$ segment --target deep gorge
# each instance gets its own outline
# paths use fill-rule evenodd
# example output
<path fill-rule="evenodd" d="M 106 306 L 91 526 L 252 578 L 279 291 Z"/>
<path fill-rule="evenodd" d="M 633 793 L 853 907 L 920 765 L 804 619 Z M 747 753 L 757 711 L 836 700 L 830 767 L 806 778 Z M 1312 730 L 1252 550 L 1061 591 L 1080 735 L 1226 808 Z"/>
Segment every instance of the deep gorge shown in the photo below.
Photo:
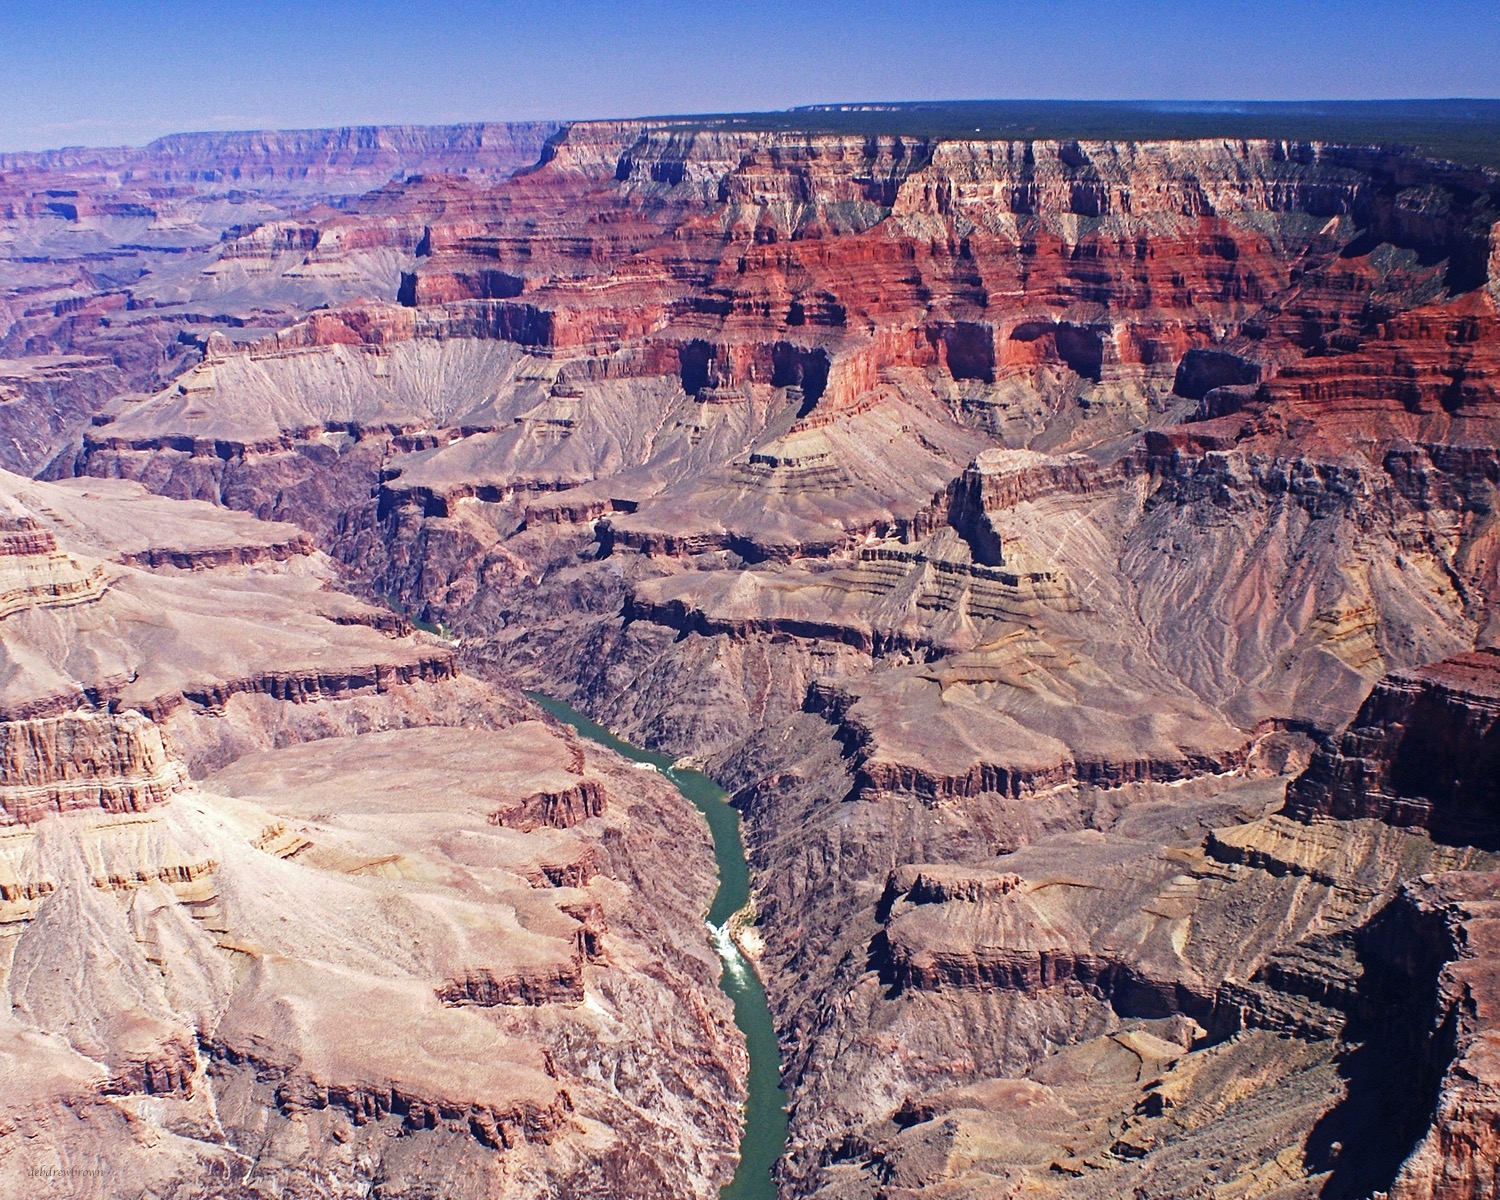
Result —
<path fill-rule="evenodd" d="M 51 719 L 80 705 L 160 723 L 174 763 L 282 822 L 179 865 L 187 923 L 247 971 L 263 931 L 205 871 L 308 871 L 319 887 L 390 889 L 381 912 L 439 912 L 450 962 L 409 962 L 389 1013 L 422 1012 L 460 1046 L 503 1034 L 535 1049 L 525 1095 L 439 1089 L 406 1062 L 375 1081 L 251 1055 L 281 981 L 192 1019 L 227 1028 L 211 1065 L 177 1049 L 116 1072 L 121 1081 L 216 1079 L 244 1125 L 269 1111 L 278 1155 L 314 1126 L 327 1154 L 296 1187 L 353 1186 L 354 1148 L 391 1169 L 390 1195 L 421 1195 L 441 1158 L 476 1196 L 502 1178 L 519 1193 L 857 1198 L 1177 1196 L 1479 1200 L 1494 1189 L 1493 765 L 1497 707 L 1500 177 L 1385 146 L 1286 138 L 978 138 L 764 129 L 685 120 L 523 128 L 468 174 L 446 168 L 472 152 L 431 133 L 375 143 L 403 171 L 297 184 L 281 218 L 230 232 L 175 274 L 6 319 L 14 353 L 46 352 L 67 412 L 45 448 L 17 438 L 10 582 L 17 658 L 7 720 Z M 455 798 L 403 826 L 386 791 L 303 799 L 318 750 L 355 770 L 362 739 L 402 737 L 428 796 Z M 712 955 L 699 918 L 718 927 L 750 902 L 757 972 Z M 224 620 L 208 644 L 255 648 L 233 673 L 191 630 L 137 615 L 152 604 Z M 102 783 L 63 787 L 39 827 L 132 788 L 99 765 Z M 446 783 L 436 728 L 502 741 Z M 102 357 L 127 326 L 164 347 L 150 368 Z M 462 930 L 481 901 L 518 914 L 493 946 Z M 44 880 L 20 859 L 13 902 L 30 922 Z M 1374 1155 L 1360 1121 L 1399 1111 L 1400 1136 Z M 247 781 L 256 764 L 296 799 L 274 804 Z M 36 192 L 62 168 L 38 163 L 5 181 Z M 190 1047 L 179 998 L 151 1001 Z M 42 808 L 19 792 L 6 806 L 28 829 Z M 751 1104 L 740 1175 L 734 1168 L 743 1091 Z M 27 375 L 16 414 L 43 403 Z"/>

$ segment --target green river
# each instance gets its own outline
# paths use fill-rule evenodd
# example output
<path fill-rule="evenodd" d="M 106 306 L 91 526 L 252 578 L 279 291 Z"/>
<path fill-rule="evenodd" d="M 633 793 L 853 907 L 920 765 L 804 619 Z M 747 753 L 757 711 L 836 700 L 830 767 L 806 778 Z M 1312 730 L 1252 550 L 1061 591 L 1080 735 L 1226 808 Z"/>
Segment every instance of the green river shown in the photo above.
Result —
<path fill-rule="evenodd" d="M 698 771 L 675 769 L 671 756 L 644 750 L 622 740 L 562 702 L 538 693 L 528 693 L 541 707 L 582 734 L 632 760 L 653 766 L 705 815 L 712 834 L 720 883 L 706 918 L 712 941 L 724 964 L 720 985 L 733 1002 L 736 1023 L 744 1034 L 749 1052 L 748 1098 L 740 1165 L 732 1182 L 721 1191 L 721 1200 L 774 1200 L 776 1193 L 770 1169 L 786 1148 L 787 1120 L 779 1078 L 779 1050 L 763 986 L 728 934 L 728 921 L 750 902 L 749 871 L 741 835 L 739 814 L 728 802 L 726 791 Z"/>

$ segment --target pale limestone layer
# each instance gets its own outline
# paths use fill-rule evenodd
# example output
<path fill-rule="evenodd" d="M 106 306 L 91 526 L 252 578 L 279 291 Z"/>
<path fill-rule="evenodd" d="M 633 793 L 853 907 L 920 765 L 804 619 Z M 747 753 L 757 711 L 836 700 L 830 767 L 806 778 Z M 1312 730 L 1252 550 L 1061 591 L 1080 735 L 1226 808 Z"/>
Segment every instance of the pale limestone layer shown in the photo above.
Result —
<path fill-rule="evenodd" d="M 29 608 L 55 608 L 84 603 L 99 598 L 108 584 L 104 567 L 96 563 L 88 564 L 58 549 L 55 539 L 31 514 L 10 495 L 6 494 L 0 513 L 0 619 Z"/>
<path fill-rule="evenodd" d="M 12 613 L 0 655 L 0 1031 L 0 1127 L 25 1136 L 0 1163 L 0 1191 L 23 1190 L 44 1171 L 101 1200 L 124 1170 L 141 1186 L 206 1197 L 251 1165 L 238 1147 L 256 1144 L 256 1171 L 287 1197 L 353 1193 L 375 1163 L 396 1191 L 460 1196 L 586 1194 L 714 1196 L 732 1171 L 747 1062 L 700 918 L 714 886 L 711 848 L 701 820 L 670 784 L 543 722 L 521 696 L 458 672 L 451 646 L 335 589 L 331 565 L 294 531 L 111 483 L 66 488 L 0 477 L 36 517 L 25 532 L 115 558 L 111 587 L 93 604 Z"/>

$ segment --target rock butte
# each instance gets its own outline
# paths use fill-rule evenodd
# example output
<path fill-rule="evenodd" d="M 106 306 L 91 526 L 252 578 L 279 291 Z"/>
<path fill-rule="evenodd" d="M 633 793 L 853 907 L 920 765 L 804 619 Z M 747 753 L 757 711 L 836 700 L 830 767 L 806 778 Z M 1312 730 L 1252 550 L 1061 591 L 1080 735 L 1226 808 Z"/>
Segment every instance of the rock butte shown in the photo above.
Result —
<path fill-rule="evenodd" d="M 732 1172 L 746 1064 L 699 920 L 713 884 L 706 832 L 673 789 L 538 717 L 519 687 L 556 694 L 636 741 L 702 762 L 745 813 L 765 984 L 781 1041 L 792 1134 L 777 1179 L 783 1196 L 1488 1200 L 1500 1154 L 1500 757 L 1500 177 L 1386 148 L 1281 141 L 964 141 L 765 132 L 687 121 L 178 137 L 144 149 L 0 157 L 0 355 L 0 548 L 0 903 L 8 1009 L 0 1173 L 106 1164 L 170 1195 L 334 1194 L 380 1180 L 381 1195 L 713 1196 Z M 415 631 L 380 598 L 453 636 Z"/>

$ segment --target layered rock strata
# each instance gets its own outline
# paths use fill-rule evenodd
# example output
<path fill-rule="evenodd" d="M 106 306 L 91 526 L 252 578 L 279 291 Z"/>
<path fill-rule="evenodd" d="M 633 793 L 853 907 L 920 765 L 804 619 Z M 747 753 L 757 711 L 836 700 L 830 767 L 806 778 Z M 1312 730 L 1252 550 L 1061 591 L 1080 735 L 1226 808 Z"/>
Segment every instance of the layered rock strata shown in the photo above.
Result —
<path fill-rule="evenodd" d="M 35 588 L 6 619 L 0 729 L 0 1057 L 5 1189 L 108 1196 L 120 1174 L 163 1195 L 354 1194 L 376 1179 L 391 1195 L 715 1195 L 734 1167 L 747 1062 L 700 918 L 715 886 L 710 842 L 701 820 L 674 788 L 545 720 L 518 694 L 460 673 L 446 644 L 337 591 L 327 560 L 292 530 L 114 483 L 62 488 L 4 476 L 6 499 L 28 548 L 63 557 L 74 535 L 115 560 L 109 587 L 92 605 L 60 607 Z M 48 714 L 65 696 L 77 711 Z"/>
<path fill-rule="evenodd" d="M 694 756 L 737 793 L 751 851 L 762 970 L 781 1036 L 793 1131 L 779 1181 L 786 1196 L 982 1195 L 1276 1197 L 1485 1194 L 1487 1017 L 1458 1000 L 1484 970 L 1482 894 L 1457 883 L 1495 870 L 1484 826 L 1490 715 L 1487 647 L 1496 638 L 1496 245 L 1500 192 L 1494 176 L 1381 148 L 1261 141 L 1127 143 L 849 138 L 664 121 L 569 125 L 515 178 L 426 176 L 230 236 L 197 286 L 331 306 L 203 342 L 193 370 L 71 422 L 45 472 L 85 490 L 110 477 L 299 525 L 364 588 L 459 635 L 457 648 L 413 637 L 403 658 L 368 611 L 283 582 L 327 569 L 300 549 L 252 564 L 225 617 L 296 599 L 287 653 L 164 673 L 125 655 L 103 701 L 154 713 L 197 772 L 287 761 L 327 787 L 319 767 L 275 746 L 321 732 L 425 723 L 479 701 L 469 670 L 558 693 L 640 742 Z M 495 862 L 488 839 L 536 839 L 514 874 L 533 891 L 601 893 L 617 878 L 615 844 L 570 841 L 633 811 L 585 771 L 490 795 L 440 849 L 470 872 Z M 621 943 L 622 910 L 591 894 L 534 926 L 556 942 L 511 977 L 459 959 L 421 977 L 445 1014 L 590 1011 L 591 979 L 644 962 Z M 278 1109 L 277 1086 L 316 1112 L 397 1114 L 420 1070 L 382 1057 L 378 1087 L 344 1060 L 300 1068 L 235 1040 L 266 1078 L 237 1111 Z M 353 876 L 432 878 L 383 840 L 402 819 L 361 794 L 335 824 L 292 807 L 271 822 L 295 866 L 359 862 Z M 177 567 L 146 571 L 122 569 L 91 614 L 132 596 L 192 607 Z M 509 1110 L 475 1087 L 441 1099 L 435 1124 Z M 78 693 L 37 683 L 30 693 L 72 711 Z M 1435 955 L 1405 930 L 1441 925 Z M 643 1155 L 624 1177 L 649 1192 Z M 243 778 L 234 795 L 276 808 Z"/>
<path fill-rule="evenodd" d="M 411 259 L 411 245 L 395 250 L 386 238 L 332 233 L 324 244 L 310 209 L 329 215 L 327 204 L 409 174 L 456 172 L 498 180 L 533 162 L 556 126 L 550 123 L 482 124 L 174 135 L 140 148 L 85 149 L 0 155 L 0 257 L 7 275 L 0 287 L 0 468 L 32 471 L 51 455 L 54 439 L 86 421 L 119 392 L 152 392 L 198 361 L 214 338 L 254 339 L 317 305 L 394 292 Z"/>
<path fill-rule="evenodd" d="M 106 585 L 105 571 L 98 564 L 88 566 L 58 549 L 55 539 L 32 518 L 19 511 L 0 513 L 0 618 L 30 607 L 58 607 L 87 602 L 100 597 Z"/>
<path fill-rule="evenodd" d="M 182 766 L 169 758 L 157 727 L 134 711 L 111 715 L 82 712 L 64 717 L 0 723 L 0 818 L 7 824 L 31 824 L 49 814 L 96 808 L 111 813 L 139 812 L 166 801 L 187 781 Z"/>

